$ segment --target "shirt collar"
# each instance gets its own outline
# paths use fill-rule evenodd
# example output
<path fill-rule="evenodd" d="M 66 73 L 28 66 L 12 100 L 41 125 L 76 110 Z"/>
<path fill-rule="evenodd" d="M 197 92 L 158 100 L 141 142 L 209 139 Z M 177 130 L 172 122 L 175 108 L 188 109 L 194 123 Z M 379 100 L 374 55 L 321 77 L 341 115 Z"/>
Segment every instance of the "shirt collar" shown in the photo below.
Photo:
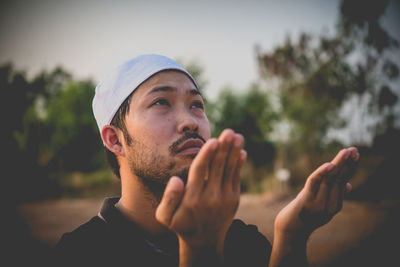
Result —
<path fill-rule="evenodd" d="M 115 204 L 119 201 L 119 197 L 112 197 L 108 198 L 105 198 L 99 213 L 98 216 L 114 229 L 126 237 L 130 236 L 134 240 L 142 240 L 149 244 L 155 248 L 163 251 L 168 254 L 177 256 L 178 250 L 178 241 L 176 235 L 172 234 L 166 234 L 162 236 L 158 237 L 151 236 L 145 231 L 130 220 L 123 216 L 121 212 L 116 208 Z"/>

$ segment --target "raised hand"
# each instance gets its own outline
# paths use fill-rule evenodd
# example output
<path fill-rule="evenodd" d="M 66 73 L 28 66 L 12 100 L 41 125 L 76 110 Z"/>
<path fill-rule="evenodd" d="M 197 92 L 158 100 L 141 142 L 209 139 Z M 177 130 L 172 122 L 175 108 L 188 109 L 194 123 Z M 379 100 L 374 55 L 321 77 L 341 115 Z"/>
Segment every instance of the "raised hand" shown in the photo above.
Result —
<path fill-rule="evenodd" d="M 353 176 L 359 156 L 357 149 L 354 146 L 340 151 L 332 161 L 322 165 L 309 176 L 304 187 L 293 201 L 280 212 L 276 218 L 275 223 L 275 229 L 279 231 L 291 234 L 303 234 L 308 235 L 317 228 L 328 222 L 342 207 L 343 198 L 345 192 L 351 190 L 351 185 L 346 182 Z"/>
<path fill-rule="evenodd" d="M 206 142 L 192 163 L 189 172 L 187 184 L 184 188 L 183 182 L 175 177 L 171 177 L 159 206 L 156 211 L 156 219 L 176 233 L 180 244 L 180 266 L 188 266 L 205 253 L 209 255 L 215 254 L 218 260 L 222 260 L 224 242 L 226 234 L 231 224 L 237 209 L 240 197 L 240 172 L 246 158 L 246 152 L 242 150 L 243 142 L 243 137 L 230 130 L 225 130 L 218 139 L 211 139 Z"/>
<path fill-rule="evenodd" d="M 330 221 L 335 214 L 341 210 L 345 192 L 351 190 L 351 185 L 347 182 L 353 176 L 359 157 L 359 153 L 355 147 L 351 147 L 346 149 L 341 150 L 332 161 L 322 165 L 307 178 L 304 188 L 299 193 L 294 200 L 279 212 L 275 220 L 274 229 L 274 241 L 269 266 L 273 267 L 280 266 L 307 266 L 306 249 L 306 243 L 309 236 L 314 230 Z"/>

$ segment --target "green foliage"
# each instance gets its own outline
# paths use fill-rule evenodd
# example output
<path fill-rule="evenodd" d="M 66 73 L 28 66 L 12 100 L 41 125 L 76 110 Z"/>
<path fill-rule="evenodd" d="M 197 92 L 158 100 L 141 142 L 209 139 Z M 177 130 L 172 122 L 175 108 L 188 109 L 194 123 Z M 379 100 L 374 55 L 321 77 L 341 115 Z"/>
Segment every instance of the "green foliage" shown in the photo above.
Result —
<path fill-rule="evenodd" d="M 27 79 L 25 74 L 14 70 L 10 63 L 0 67 L 0 85 L 7 103 L 3 103 L 9 110 L 2 112 L 6 127 L 4 131 L 7 139 L 5 149 L 9 154 L 5 168 L 9 175 L 6 188 L 11 189 L 6 192 L 21 200 L 33 199 L 59 195 L 61 191 L 59 180 L 51 178 L 53 172 L 74 171 L 91 171 L 103 167 L 104 163 L 102 148 L 95 121 L 92 114 L 91 105 L 95 87 L 93 81 L 73 81 L 71 75 L 59 67 L 50 72 L 41 72 L 31 80 Z"/>
<path fill-rule="evenodd" d="M 248 159 L 242 174 L 242 192 L 258 192 L 262 189 L 260 186 L 271 172 L 276 154 L 276 148 L 274 143 L 270 142 L 268 137 L 278 116 L 273 110 L 269 96 L 262 91 L 258 85 L 254 84 L 247 90 L 242 93 L 235 92 L 229 88 L 225 88 L 218 96 L 216 101 L 212 102 L 212 112 L 209 112 L 209 120 L 213 126 L 211 134 L 217 138 L 224 129 L 229 128 L 243 135 L 245 142 L 244 147 L 247 152 Z"/>
<path fill-rule="evenodd" d="M 55 164 L 57 169 L 63 169 L 69 171 L 90 171 L 100 167 L 99 156 L 97 156 L 102 150 L 101 144 L 96 123 L 92 113 L 91 103 L 93 98 L 95 85 L 92 81 L 72 82 L 67 83 L 59 92 L 58 96 L 48 103 L 45 120 L 47 126 L 51 129 L 51 133 L 48 144 L 50 149 L 49 154 L 51 155 L 49 160 Z"/>
<path fill-rule="evenodd" d="M 333 129 L 344 129 L 351 122 L 352 114 L 341 116 L 340 111 L 355 99 L 360 103 L 367 99 L 367 104 L 358 108 L 364 109 L 363 116 L 380 118 L 374 127 L 367 129 L 373 137 L 378 135 L 393 128 L 398 117 L 394 107 L 397 103 L 399 96 L 395 93 L 398 85 L 399 67 L 391 58 L 393 54 L 398 55 L 398 42 L 380 25 L 380 19 L 388 5 L 388 1 L 372 1 L 344 0 L 341 4 L 337 33 L 332 36 L 324 35 L 313 39 L 310 34 L 304 33 L 294 43 L 289 37 L 282 45 L 267 53 L 258 48 L 258 61 L 261 75 L 267 83 L 274 84 L 273 89 L 279 100 L 278 110 L 281 120 L 289 124 L 287 138 L 278 139 L 281 143 L 279 147 L 279 165 L 288 167 L 292 172 L 292 181 L 296 184 L 303 184 L 304 178 L 329 155 L 343 145 L 332 139 L 327 139 L 327 133 Z M 355 139 L 349 141 L 360 146 L 372 144 L 373 138 L 368 143 Z"/>
<path fill-rule="evenodd" d="M 272 130 L 272 126 L 278 115 L 272 110 L 269 98 L 257 85 L 254 85 L 244 93 L 234 93 L 231 89 L 227 88 L 220 93 L 214 105 L 214 109 L 213 114 L 210 118 L 214 125 L 213 132 L 213 136 L 218 136 L 223 129 L 230 128 L 243 135 L 245 142 L 245 148 L 248 154 L 248 157 L 256 167 L 271 163 L 274 157 L 275 149 L 273 144 L 268 141 L 268 135 Z"/>

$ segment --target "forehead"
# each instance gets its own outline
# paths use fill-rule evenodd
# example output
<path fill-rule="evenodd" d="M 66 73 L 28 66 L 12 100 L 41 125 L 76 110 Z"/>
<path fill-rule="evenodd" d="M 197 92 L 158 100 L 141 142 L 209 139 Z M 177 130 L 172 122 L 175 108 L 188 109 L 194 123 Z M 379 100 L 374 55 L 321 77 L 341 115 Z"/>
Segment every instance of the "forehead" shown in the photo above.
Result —
<path fill-rule="evenodd" d="M 135 95 L 142 96 L 149 94 L 150 92 L 159 87 L 170 87 L 174 89 L 174 91 L 190 91 L 194 90 L 199 91 L 189 76 L 182 72 L 174 70 L 166 70 L 157 73 L 152 76 L 140 85 L 136 90 Z"/>

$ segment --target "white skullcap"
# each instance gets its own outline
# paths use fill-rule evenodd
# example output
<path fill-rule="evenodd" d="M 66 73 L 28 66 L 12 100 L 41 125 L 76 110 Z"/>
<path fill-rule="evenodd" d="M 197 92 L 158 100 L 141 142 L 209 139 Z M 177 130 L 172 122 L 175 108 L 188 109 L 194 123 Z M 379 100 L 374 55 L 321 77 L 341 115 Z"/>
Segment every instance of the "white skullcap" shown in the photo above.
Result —
<path fill-rule="evenodd" d="M 194 78 L 177 62 L 167 57 L 150 53 L 149 55 L 142 55 L 126 62 L 111 72 L 107 79 L 99 83 L 96 87 L 92 105 L 94 116 L 97 122 L 100 132 L 104 126 L 109 124 L 120 106 L 125 100 L 136 88 L 153 75 L 164 70 L 178 70 L 188 75 L 196 86 L 198 87 Z"/>

